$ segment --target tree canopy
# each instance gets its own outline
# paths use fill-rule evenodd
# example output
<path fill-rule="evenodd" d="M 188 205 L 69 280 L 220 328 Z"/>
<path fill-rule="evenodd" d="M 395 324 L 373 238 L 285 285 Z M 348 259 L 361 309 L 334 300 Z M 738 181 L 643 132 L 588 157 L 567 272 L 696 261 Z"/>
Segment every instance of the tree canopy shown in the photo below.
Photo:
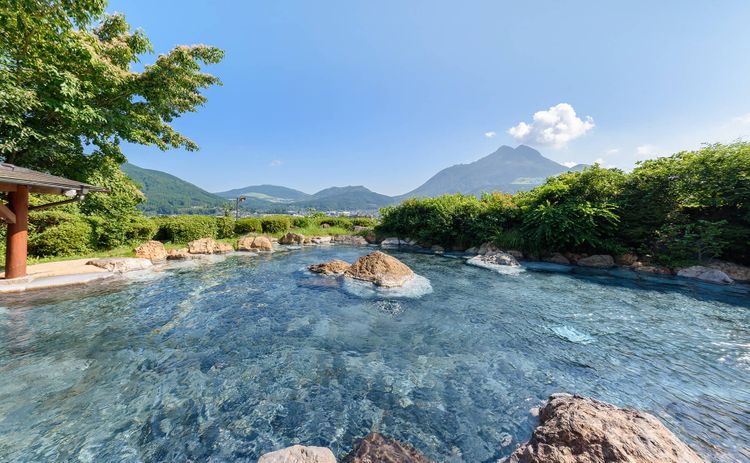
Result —
<path fill-rule="evenodd" d="M 105 0 L 6 0 L 0 3 L 0 160 L 81 180 L 87 180 L 102 168 L 109 169 L 126 161 L 119 147 L 122 141 L 156 146 L 162 149 L 182 147 L 189 150 L 196 150 L 198 145 L 169 125 L 177 116 L 194 111 L 207 101 L 201 90 L 220 83 L 219 78 L 201 71 L 201 65 L 217 63 L 223 58 L 223 50 L 205 45 L 179 46 L 167 53 L 159 55 L 153 64 L 139 65 L 142 56 L 153 51 L 152 46 L 142 30 L 133 31 L 122 14 L 105 14 Z"/>

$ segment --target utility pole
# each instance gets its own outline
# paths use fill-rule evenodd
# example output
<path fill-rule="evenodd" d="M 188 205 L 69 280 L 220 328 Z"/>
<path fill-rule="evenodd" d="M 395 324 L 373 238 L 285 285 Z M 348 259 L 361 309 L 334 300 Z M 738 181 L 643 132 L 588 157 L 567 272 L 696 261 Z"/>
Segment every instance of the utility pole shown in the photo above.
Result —
<path fill-rule="evenodd" d="M 239 197 L 235 198 L 236 203 L 235 212 L 235 220 L 238 220 L 239 218 L 239 205 L 240 203 L 245 201 L 247 197 L 243 196 L 237 196 Z"/>

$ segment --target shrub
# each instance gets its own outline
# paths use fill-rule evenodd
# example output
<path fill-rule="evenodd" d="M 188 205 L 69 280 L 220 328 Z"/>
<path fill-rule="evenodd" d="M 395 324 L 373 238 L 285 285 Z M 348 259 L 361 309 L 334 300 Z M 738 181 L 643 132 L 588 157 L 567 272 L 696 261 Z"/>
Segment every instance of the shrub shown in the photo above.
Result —
<path fill-rule="evenodd" d="M 261 225 L 263 233 L 282 233 L 288 231 L 291 227 L 291 220 L 289 216 L 275 215 L 277 216 L 266 216 L 261 219 Z"/>
<path fill-rule="evenodd" d="M 368 227 L 372 228 L 378 223 L 374 218 L 366 217 L 355 217 L 350 219 L 352 226 Z"/>
<path fill-rule="evenodd" d="M 146 217 L 133 217 L 130 221 L 126 230 L 126 239 L 130 242 L 141 242 L 151 240 L 156 236 L 159 227 L 154 220 Z"/>
<path fill-rule="evenodd" d="M 244 235 L 250 233 L 258 233 L 262 232 L 261 220 L 257 218 L 247 217 L 249 218 L 241 218 L 236 221 L 234 226 L 234 230 L 235 234 L 240 235 Z"/>
<path fill-rule="evenodd" d="M 74 220 L 63 222 L 41 229 L 30 236 L 29 245 L 29 251 L 31 255 L 38 256 L 62 256 L 80 254 L 86 253 L 91 250 L 92 235 L 92 227 L 87 221 L 77 218 Z"/>
<path fill-rule="evenodd" d="M 292 226 L 295 228 L 306 228 L 312 226 L 314 221 L 312 217 L 306 216 L 294 216 L 291 220 Z"/>
<path fill-rule="evenodd" d="M 184 243 L 202 238 L 218 238 L 218 222 L 215 217 L 199 216 L 176 216 L 160 218 L 159 222 L 159 230 L 156 238 L 165 241 L 170 241 L 174 243 Z"/>
<path fill-rule="evenodd" d="M 318 216 L 316 218 L 316 222 L 318 226 L 327 225 L 331 227 L 337 227 L 349 230 L 353 229 L 352 228 L 352 223 L 350 219 L 345 217 Z"/>
<path fill-rule="evenodd" d="M 234 218 L 227 216 L 216 218 L 217 226 L 217 237 L 221 239 L 234 237 L 235 222 Z"/>

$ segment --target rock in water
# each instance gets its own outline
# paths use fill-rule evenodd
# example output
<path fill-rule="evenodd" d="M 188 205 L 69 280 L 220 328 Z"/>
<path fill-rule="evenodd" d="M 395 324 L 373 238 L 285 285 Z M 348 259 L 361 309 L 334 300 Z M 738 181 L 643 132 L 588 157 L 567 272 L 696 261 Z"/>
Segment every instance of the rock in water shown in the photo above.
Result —
<path fill-rule="evenodd" d="M 188 252 L 187 248 L 183 248 L 179 249 L 170 249 L 167 253 L 167 260 L 182 260 L 190 258 L 190 254 Z"/>
<path fill-rule="evenodd" d="M 312 272 L 328 275 L 340 275 L 345 273 L 349 269 L 351 265 L 347 262 L 340 260 L 336 259 L 325 263 L 311 265 L 307 268 Z"/>
<path fill-rule="evenodd" d="M 614 266 L 614 260 L 612 256 L 608 255 L 591 255 L 593 256 L 584 257 L 577 260 L 576 263 L 577 265 L 585 267 L 598 268 L 610 268 Z"/>
<path fill-rule="evenodd" d="M 387 287 L 398 287 L 413 279 L 414 275 L 413 271 L 399 260 L 380 251 L 376 251 L 361 257 L 346 271 L 346 275 L 356 279 L 371 282 L 378 286 Z"/>
<path fill-rule="evenodd" d="M 558 264 L 565 265 L 570 265 L 570 260 L 560 253 L 559 252 L 555 252 L 548 256 L 541 259 L 545 262 Z"/>
<path fill-rule="evenodd" d="M 123 273 L 133 271 L 149 269 L 153 265 L 150 260 L 142 258 L 103 258 L 101 259 L 94 259 L 87 262 L 87 265 L 92 265 L 109 271 L 115 273 Z"/>
<path fill-rule="evenodd" d="M 620 463 L 698 463 L 703 461 L 695 452 L 682 442 L 655 417 L 645 412 L 619 408 L 613 405 L 587 398 L 565 394 L 553 394 L 540 412 L 539 418 L 540 424 L 535 430 L 531 439 L 506 459 L 505 463 L 592 463 L 605 462 Z"/>
<path fill-rule="evenodd" d="M 285 235 L 279 239 L 279 244 L 288 245 L 302 245 L 305 241 L 305 236 L 301 234 L 295 233 L 290 232 Z"/>
<path fill-rule="evenodd" d="M 241 237 L 238 243 L 238 249 L 242 251 L 273 251 L 273 246 L 271 240 L 265 236 L 251 236 L 249 235 Z"/>
<path fill-rule="evenodd" d="M 351 245 L 360 246 L 369 244 L 364 237 L 356 235 L 336 235 L 333 239 L 334 243 L 338 244 L 347 245 Z"/>
<path fill-rule="evenodd" d="M 712 259 L 708 264 L 708 267 L 722 271 L 732 279 L 736 281 L 750 282 L 750 267 L 737 264 L 716 259 Z"/>
<path fill-rule="evenodd" d="M 135 250 L 136 257 L 148 259 L 153 262 L 166 260 L 167 256 L 167 252 L 163 244 L 158 241 L 153 240 L 140 244 Z"/>
<path fill-rule="evenodd" d="M 433 463 L 429 459 L 407 444 L 386 437 L 379 433 L 371 433 L 364 438 L 358 441 L 355 445 L 353 450 L 343 459 L 343 463 Z"/>
<path fill-rule="evenodd" d="M 195 240 L 188 243 L 188 252 L 191 254 L 207 254 L 224 253 L 233 251 L 233 247 L 231 245 L 224 243 L 220 243 L 211 238 L 203 238 L 201 239 Z"/>
<path fill-rule="evenodd" d="M 336 463 L 335 455 L 328 448 L 321 447 L 295 445 L 262 455 L 257 463 Z"/>
<path fill-rule="evenodd" d="M 519 267 L 520 265 L 516 258 L 509 254 L 501 251 L 497 251 L 485 254 L 481 254 L 471 259 L 472 260 L 477 260 L 486 264 L 499 265 L 514 267 Z"/>
<path fill-rule="evenodd" d="M 310 242 L 313 244 L 319 245 L 324 244 L 331 244 L 333 240 L 333 236 L 318 236 L 310 238 Z"/>
<path fill-rule="evenodd" d="M 693 278 L 712 283 L 727 284 L 731 284 L 735 282 L 725 273 L 720 270 L 701 266 L 692 266 L 679 270 L 676 274 L 681 277 Z"/>

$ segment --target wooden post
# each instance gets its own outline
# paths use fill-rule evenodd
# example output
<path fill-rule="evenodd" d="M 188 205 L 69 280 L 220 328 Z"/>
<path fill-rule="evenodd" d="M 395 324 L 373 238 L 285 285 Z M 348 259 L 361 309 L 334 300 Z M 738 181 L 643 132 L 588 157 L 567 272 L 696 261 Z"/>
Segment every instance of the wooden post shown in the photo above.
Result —
<path fill-rule="evenodd" d="M 9 206 L 16 218 L 15 223 L 8 223 L 7 236 L 5 273 L 5 279 L 16 278 L 26 276 L 28 229 L 28 219 L 29 191 L 28 186 L 19 186 L 16 191 L 8 193 L 9 197 Z"/>

